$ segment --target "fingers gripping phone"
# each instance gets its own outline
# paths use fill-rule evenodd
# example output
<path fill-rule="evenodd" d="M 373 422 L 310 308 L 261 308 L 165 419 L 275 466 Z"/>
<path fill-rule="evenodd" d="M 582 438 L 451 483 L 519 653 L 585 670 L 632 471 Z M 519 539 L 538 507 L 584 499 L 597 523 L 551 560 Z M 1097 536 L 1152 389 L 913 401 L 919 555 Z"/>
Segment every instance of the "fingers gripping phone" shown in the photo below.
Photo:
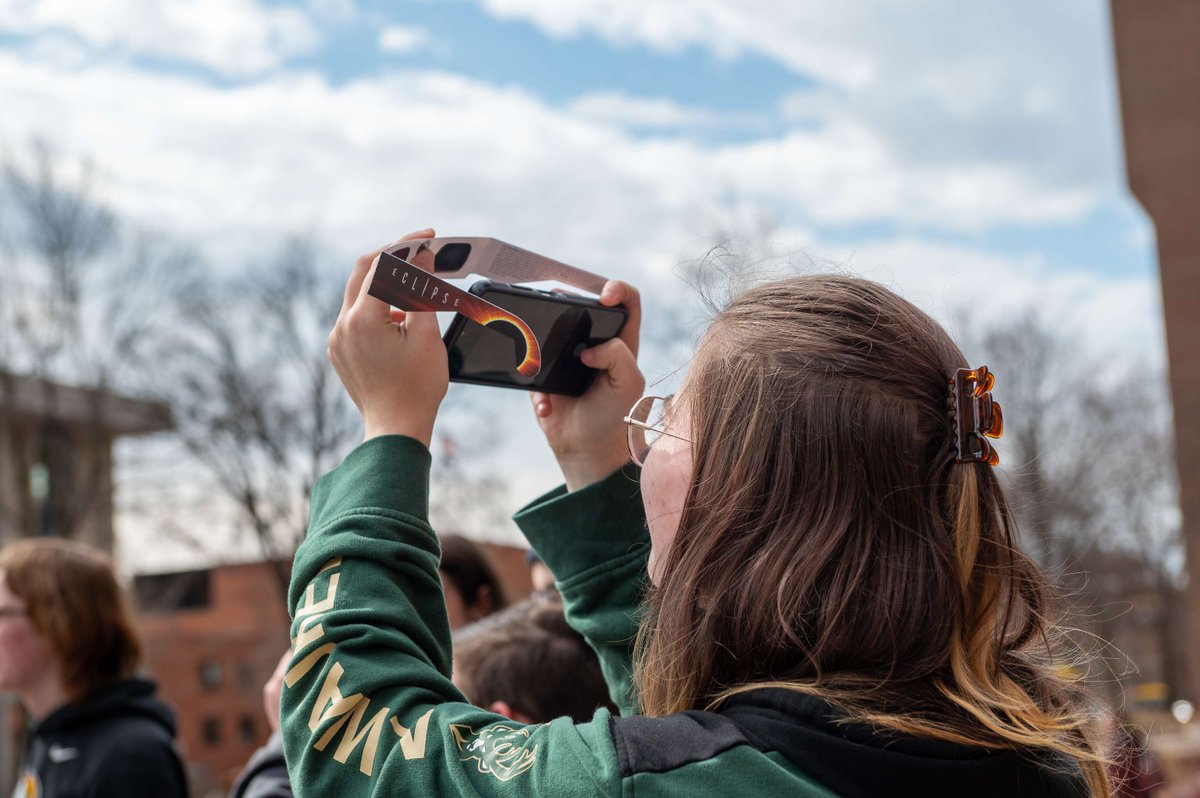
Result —
<path fill-rule="evenodd" d="M 595 300 L 553 293 L 485 280 L 472 285 L 470 292 L 518 316 L 529 325 L 541 346 L 542 368 L 536 375 L 529 377 L 517 373 L 516 366 L 524 358 L 526 345 L 520 332 L 512 324 L 498 323 L 482 325 L 456 314 L 443 339 L 447 347 L 451 381 L 578 396 L 586 392 L 599 372 L 583 364 L 579 358 L 580 352 L 617 336 L 628 315 L 623 307 L 605 307 Z"/>

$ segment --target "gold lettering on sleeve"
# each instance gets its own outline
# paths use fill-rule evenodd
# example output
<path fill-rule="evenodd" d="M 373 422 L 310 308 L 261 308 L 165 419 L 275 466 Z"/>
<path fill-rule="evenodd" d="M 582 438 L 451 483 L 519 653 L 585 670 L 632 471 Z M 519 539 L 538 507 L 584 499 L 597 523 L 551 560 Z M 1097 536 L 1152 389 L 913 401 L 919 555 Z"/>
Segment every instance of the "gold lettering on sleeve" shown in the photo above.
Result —
<path fill-rule="evenodd" d="M 390 720 L 393 730 L 400 738 L 400 745 L 403 756 L 406 760 L 421 759 L 425 757 L 428 725 L 433 709 L 430 709 L 419 718 L 411 730 L 402 726 L 393 716 Z"/>
<path fill-rule="evenodd" d="M 342 564 L 343 558 L 338 556 L 325 563 L 318 572 L 318 575 L 328 570 L 338 567 Z"/>
<path fill-rule="evenodd" d="M 384 706 L 360 732 L 359 728 L 371 702 L 359 692 L 346 697 L 340 694 L 339 683 L 345 671 L 340 663 L 332 662 L 310 716 L 309 729 L 315 733 L 320 725 L 330 720 L 337 719 L 313 745 L 314 750 L 323 751 L 338 732 L 345 728 L 342 739 L 334 753 L 334 760 L 344 764 L 356 747 L 365 740 L 363 751 L 359 766 L 360 771 L 366 775 L 371 775 L 378 748 L 379 738 L 390 709 Z"/>
<path fill-rule="evenodd" d="M 352 711 L 342 715 L 312 746 L 319 751 L 324 750 L 335 735 L 344 727 L 345 731 L 333 757 L 339 763 L 345 763 L 358 745 L 365 740 L 358 770 L 370 777 L 377 753 L 380 736 L 390 709 L 385 706 L 371 718 L 360 731 L 360 726 L 371 702 L 363 696 L 355 705 Z"/>
<path fill-rule="evenodd" d="M 285 675 L 285 685 L 289 688 L 293 687 L 297 681 L 309 672 L 319 660 L 331 654 L 335 649 L 335 644 L 327 643 L 305 656 L 303 660 L 291 667 Z"/>
<path fill-rule="evenodd" d="M 340 679 L 344 673 L 344 669 L 341 664 L 335 661 L 331 665 L 311 713 L 309 723 L 310 731 L 315 732 L 321 723 L 349 712 L 363 697 L 361 693 L 356 693 L 346 697 L 342 696 L 339 689 Z"/>
<path fill-rule="evenodd" d="M 315 583 L 311 583 L 306 587 L 304 603 L 297 608 L 295 615 L 296 619 L 325 612 L 333 608 L 340 579 L 340 573 L 334 573 L 330 578 L 326 597 L 318 603 L 315 599 Z"/>
<path fill-rule="evenodd" d="M 344 765 L 361 744 L 362 752 L 358 769 L 367 776 L 372 775 L 382 732 L 392 711 L 384 705 L 367 721 L 371 700 L 359 692 L 343 697 L 339 684 L 345 673 L 343 666 L 331 657 L 337 648 L 334 642 L 328 642 L 314 649 L 292 665 L 285 675 L 284 681 L 286 688 L 292 688 L 324 659 L 329 658 L 328 669 L 311 711 L 308 723 L 309 730 L 315 735 L 323 724 L 329 724 L 311 746 L 316 750 L 323 752 L 340 732 L 341 737 L 333 754 L 334 760 Z M 324 599 L 317 601 L 315 581 L 306 586 L 303 603 L 296 609 L 297 635 L 292 642 L 297 655 L 324 638 L 325 630 L 321 622 L 325 613 L 333 609 L 341 574 L 335 571 L 329 577 Z M 394 716 L 389 719 L 392 729 L 399 738 L 399 747 L 405 760 L 424 759 L 426 752 L 432 707 L 416 720 L 411 729 L 400 724 Z M 324 573 L 341 565 L 342 558 L 338 557 L 326 564 L 318 573 Z"/>
<path fill-rule="evenodd" d="M 310 644 L 319 640 L 324 636 L 324 630 L 320 621 L 323 616 L 309 616 L 299 621 L 299 633 L 292 642 L 294 650 L 302 650 Z"/>

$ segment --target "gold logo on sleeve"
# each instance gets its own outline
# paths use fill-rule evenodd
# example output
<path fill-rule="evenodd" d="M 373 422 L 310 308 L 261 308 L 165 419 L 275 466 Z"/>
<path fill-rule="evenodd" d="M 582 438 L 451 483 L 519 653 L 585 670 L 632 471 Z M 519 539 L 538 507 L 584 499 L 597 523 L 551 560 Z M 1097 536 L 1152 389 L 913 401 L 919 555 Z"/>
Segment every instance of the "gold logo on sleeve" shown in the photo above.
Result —
<path fill-rule="evenodd" d="M 477 732 L 468 726 L 450 723 L 449 727 L 460 753 L 460 762 L 476 761 L 479 772 L 491 775 L 504 783 L 532 769 L 536 759 L 537 745 L 527 749 L 531 732 L 529 726 L 515 727 L 497 722 Z"/>

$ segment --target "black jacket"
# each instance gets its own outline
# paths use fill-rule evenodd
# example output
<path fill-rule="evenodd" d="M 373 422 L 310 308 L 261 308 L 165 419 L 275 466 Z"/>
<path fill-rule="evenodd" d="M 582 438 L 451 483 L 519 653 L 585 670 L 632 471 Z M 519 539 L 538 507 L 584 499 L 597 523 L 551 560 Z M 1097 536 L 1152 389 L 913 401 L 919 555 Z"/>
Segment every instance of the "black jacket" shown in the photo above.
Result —
<path fill-rule="evenodd" d="M 47 715 L 31 732 L 22 769 L 14 796 L 44 798 L 187 798 L 187 785 L 183 767 L 174 747 L 175 723 L 172 711 L 154 696 L 154 682 L 133 678 L 110 683 Z"/>
<path fill-rule="evenodd" d="M 287 772 L 281 735 L 277 730 L 272 734 L 267 743 L 256 751 L 238 777 L 229 794 L 229 798 L 294 798 Z"/>

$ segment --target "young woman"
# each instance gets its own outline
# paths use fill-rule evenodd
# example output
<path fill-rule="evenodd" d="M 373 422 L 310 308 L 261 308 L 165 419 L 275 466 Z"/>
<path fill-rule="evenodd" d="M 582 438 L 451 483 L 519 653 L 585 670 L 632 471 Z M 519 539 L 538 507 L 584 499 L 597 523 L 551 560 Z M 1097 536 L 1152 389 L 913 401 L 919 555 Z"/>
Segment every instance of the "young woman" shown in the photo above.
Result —
<path fill-rule="evenodd" d="M 1083 696 L 1056 676 L 1047 580 L 1020 549 L 981 433 L 999 431 L 984 372 L 959 373 L 969 364 L 942 329 L 918 309 L 875 283 L 843 277 L 795 277 L 749 290 L 722 311 L 706 334 L 679 393 L 667 403 L 644 397 L 636 364 L 639 306 L 636 291 L 618 282 L 606 285 L 601 302 L 626 305 L 630 322 L 621 337 L 583 353 L 584 362 L 604 372 L 587 394 L 576 399 L 534 394 L 534 409 L 567 483 L 518 512 L 518 524 L 558 579 L 570 622 L 597 650 L 619 717 L 601 709 L 590 722 L 523 725 L 468 705 L 450 682 L 450 640 L 437 572 L 437 542 L 426 521 L 428 444 L 447 382 L 445 353 L 432 315 L 395 312 L 366 294 L 373 254 L 356 263 L 330 343 L 330 358 L 364 418 L 367 440 L 314 491 L 309 536 L 297 556 L 291 594 L 296 652 L 283 696 L 285 744 L 298 796 L 490 795 L 1107 796 L 1108 790 Z"/>
<path fill-rule="evenodd" d="M 107 556 L 81 543 L 57 539 L 39 538 L 14 542 L 0 549 L 0 691 L 16 693 L 32 722 L 21 774 L 13 798 L 140 796 L 182 797 L 187 795 L 185 773 L 174 747 L 175 723 L 172 711 L 154 697 L 154 683 L 134 677 L 141 648 L 126 604 Z"/>

